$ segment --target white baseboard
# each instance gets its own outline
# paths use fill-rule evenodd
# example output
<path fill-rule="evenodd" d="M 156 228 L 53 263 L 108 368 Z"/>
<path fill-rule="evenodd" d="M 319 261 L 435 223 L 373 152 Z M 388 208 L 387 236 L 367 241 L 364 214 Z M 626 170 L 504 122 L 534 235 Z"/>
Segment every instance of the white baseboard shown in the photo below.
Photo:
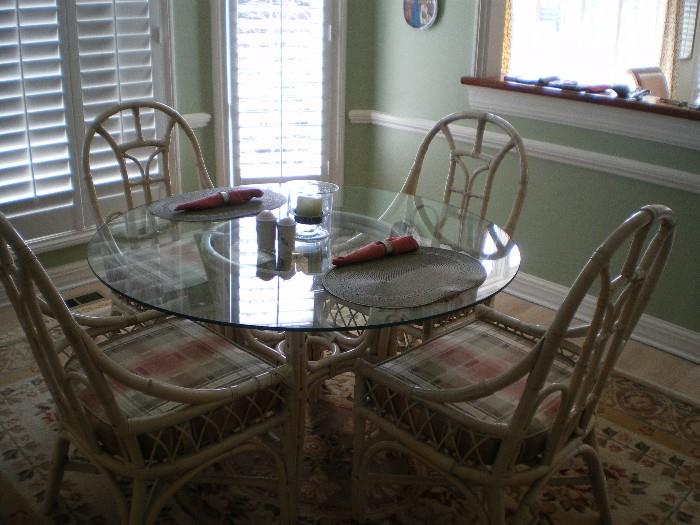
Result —
<path fill-rule="evenodd" d="M 689 361 L 695 364 L 700 364 L 700 332 L 693 331 L 649 315 L 643 314 L 632 335 L 632 339 Z M 530 275 L 521 272 L 505 291 L 510 294 L 538 305 L 557 310 L 568 292 L 568 287 L 564 286 Z M 589 321 L 594 309 L 594 299 L 589 296 L 584 301 L 579 312 L 578 318 L 582 321 Z"/>

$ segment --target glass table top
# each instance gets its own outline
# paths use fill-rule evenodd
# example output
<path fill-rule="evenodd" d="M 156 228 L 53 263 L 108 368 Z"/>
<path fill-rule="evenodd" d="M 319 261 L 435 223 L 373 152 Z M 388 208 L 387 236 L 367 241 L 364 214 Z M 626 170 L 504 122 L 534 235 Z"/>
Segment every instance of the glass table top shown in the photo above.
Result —
<path fill-rule="evenodd" d="M 330 219 L 330 236 L 317 242 L 295 242 L 291 261 L 279 263 L 269 253 L 257 250 L 256 217 L 206 222 L 190 222 L 162 219 L 150 213 L 147 206 L 135 208 L 115 218 L 98 230 L 88 245 L 88 261 L 97 278 L 115 292 L 147 307 L 197 320 L 232 326 L 274 330 L 322 331 L 328 330 L 374 328 L 417 322 L 450 313 L 486 300 L 509 284 L 517 273 L 521 260 L 518 246 L 495 224 L 471 215 L 459 221 L 458 209 L 433 200 L 370 188 L 344 187 L 335 194 Z M 332 268 L 331 259 L 370 242 L 410 233 L 421 245 L 464 253 L 479 261 L 486 274 L 485 280 L 478 286 L 441 300 L 417 307 L 369 307 L 343 300 L 325 290 L 322 283 L 324 274 Z M 287 217 L 287 204 L 271 212 L 278 218 Z M 399 265 L 402 255 L 391 256 Z"/>

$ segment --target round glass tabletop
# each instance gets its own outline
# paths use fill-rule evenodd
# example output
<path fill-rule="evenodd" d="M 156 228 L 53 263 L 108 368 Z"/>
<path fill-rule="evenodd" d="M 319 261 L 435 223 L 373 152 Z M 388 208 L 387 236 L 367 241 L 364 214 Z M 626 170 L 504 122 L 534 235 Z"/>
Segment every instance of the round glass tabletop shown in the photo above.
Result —
<path fill-rule="evenodd" d="M 343 187 L 334 196 L 331 214 L 322 220 L 329 234 L 318 241 L 293 240 L 291 255 L 259 250 L 255 216 L 231 220 L 194 222 L 167 220 L 152 214 L 146 205 L 130 210 L 99 229 L 88 245 L 88 261 L 97 278 L 115 292 L 147 307 L 196 320 L 232 326 L 273 330 L 320 331 L 373 328 L 417 322 L 450 313 L 484 301 L 507 286 L 517 274 L 521 259 L 518 247 L 497 225 L 470 215 L 459 221 L 458 209 L 433 200 L 369 188 Z M 332 256 L 346 254 L 368 243 L 402 235 L 412 235 L 422 247 L 432 247 L 423 254 L 439 252 L 453 257 L 440 257 L 441 267 L 433 272 L 427 264 L 408 264 L 410 254 L 388 256 L 382 262 L 383 276 L 375 295 L 381 296 L 375 307 L 371 301 L 357 299 L 357 290 L 345 297 L 334 295 L 324 288 L 324 276 L 333 269 Z M 409 286 L 413 298 L 424 289 L 431 302 L 411 307 L 390 303 L 382 289 L 395 292 L 398 286 Z M 465 265 L 455 264 L 453 274 L 445 263 L 460 258 L 474 260 L 480 277 L 467 283 L 469 276 L 458 270 Z M 362 279 L 372 262 L 344 267 L 344 287 L 352 288 L 353 271 Z M 272 211 L 278 219 L 290 214 L 286 204 Z"/>

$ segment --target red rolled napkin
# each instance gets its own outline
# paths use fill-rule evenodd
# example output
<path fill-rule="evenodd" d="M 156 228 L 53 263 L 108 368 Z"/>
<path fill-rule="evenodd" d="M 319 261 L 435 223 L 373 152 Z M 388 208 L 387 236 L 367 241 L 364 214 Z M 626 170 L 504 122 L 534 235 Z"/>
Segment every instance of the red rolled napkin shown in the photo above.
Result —
<path fill-rule="evenodd" d="M 264 194 L 262 190 L 255 188 L 245 189 L 223 190 L 214 194 L 188 202 L 182 203 L 176 206 L 174 210 L 181 211 L 187 211 L 202 210 L 219 207 L 225 205 L 243 204 L 255 197 L 260 197 Z"/>
<path fill-rule="evenodd" d="M 378 259 L 388 255 L 394 255 L 416 251 L 419 246 L 417 241 L 410 235 L 398 237 L 390 237 L 384 241 L 376 241 L 359 248 L 344 256 L 339 256 L 333 257 L 332 262 L 335 266 L 339 266 Z"/>

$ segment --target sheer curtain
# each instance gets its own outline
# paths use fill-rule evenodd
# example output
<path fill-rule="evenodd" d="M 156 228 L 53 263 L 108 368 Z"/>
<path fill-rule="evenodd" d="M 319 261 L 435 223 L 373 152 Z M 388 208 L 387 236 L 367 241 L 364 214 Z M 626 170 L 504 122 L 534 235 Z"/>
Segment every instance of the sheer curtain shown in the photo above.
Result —
<path fill-rule="evenodd" d="M 678 52 L 681 34 L 680 30 L 683 7 L 683 0 L 667 0 L 662 48 L 659 64 L 666 77 L 672 99 L 677 90 L 678 70 Z"/>

